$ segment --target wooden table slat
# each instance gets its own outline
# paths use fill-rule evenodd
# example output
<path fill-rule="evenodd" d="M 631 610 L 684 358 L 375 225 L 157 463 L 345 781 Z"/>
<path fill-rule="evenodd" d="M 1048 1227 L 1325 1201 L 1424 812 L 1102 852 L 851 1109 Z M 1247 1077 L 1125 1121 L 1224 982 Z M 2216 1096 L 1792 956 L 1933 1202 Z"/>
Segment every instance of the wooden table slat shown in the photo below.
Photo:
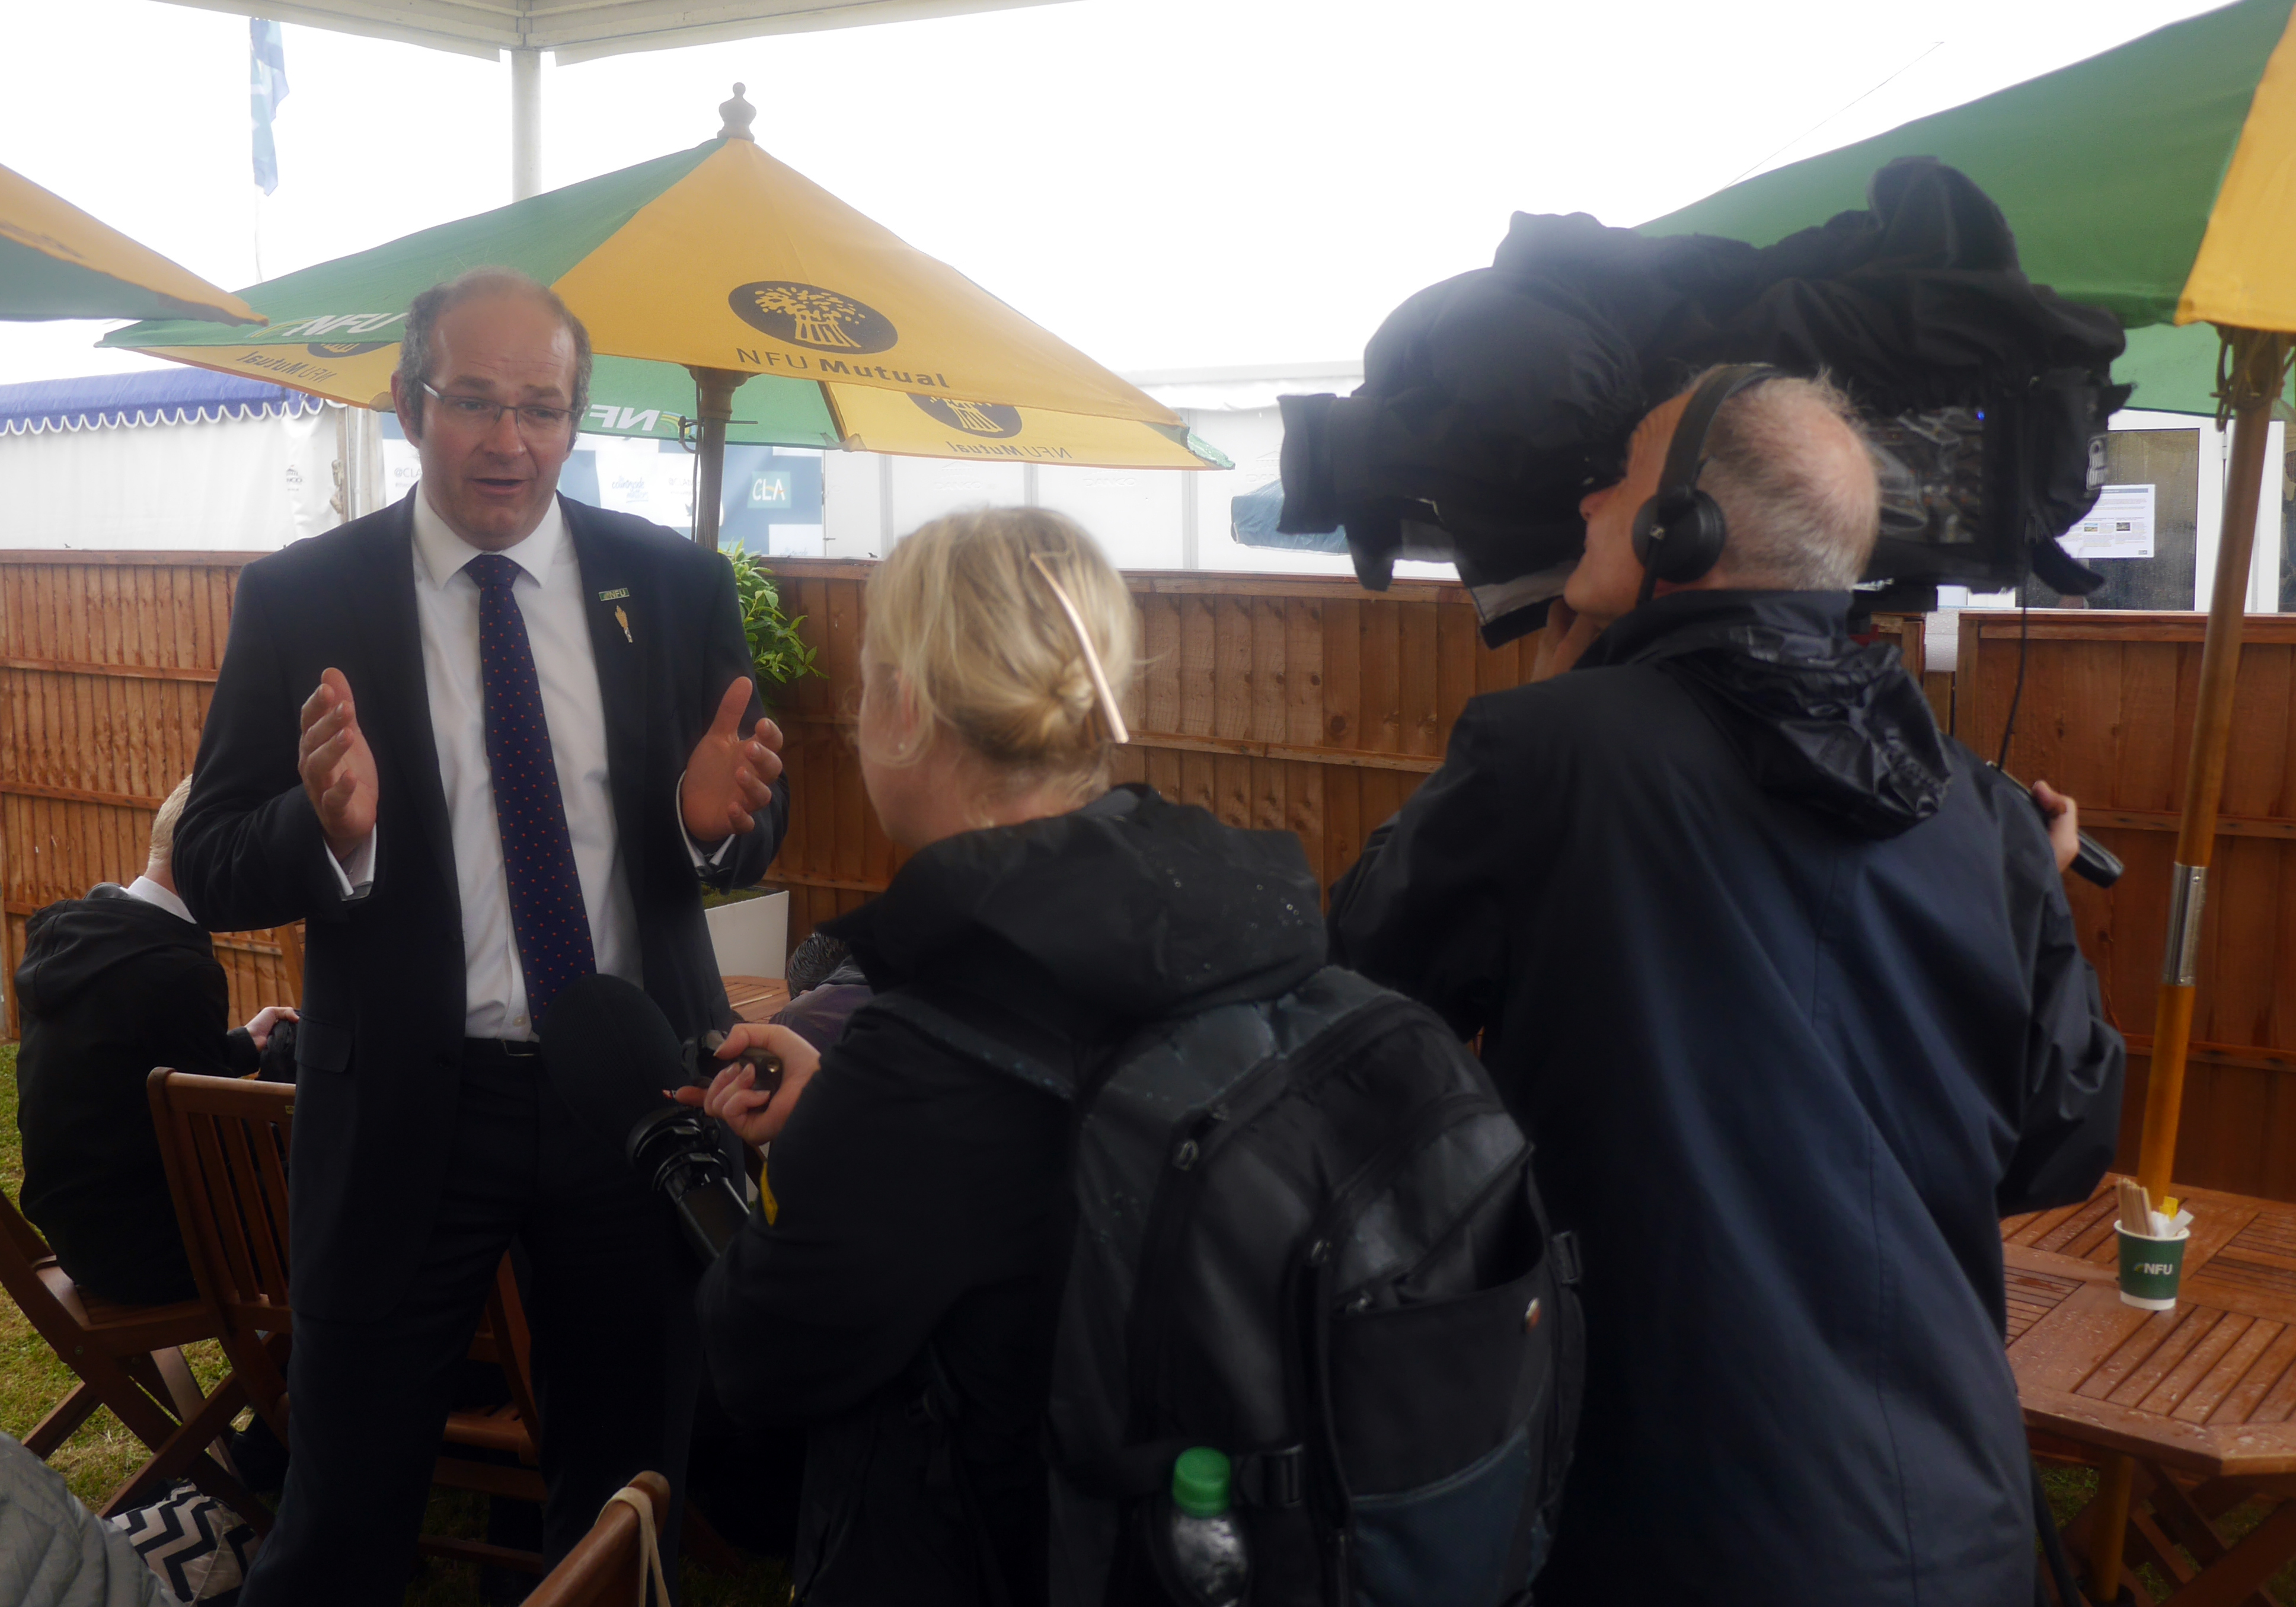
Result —
<path fill-rule="evenodd" d="M 2283 1371 L 2238 1424 L 2226 1426 L 2250 1430 L 2263 1426 L 2285 1425 L 2292 1413 L 2296 1411 L 2296 1366 Z M 2296 1442 L 2296 1433 L 2285 1436 L 2291 1442 Z"/>
<path fill-rule="evenodd" d="M 2133 1408 L 2135 1397 L 2122 1398 L 2122 1387 L 2151 1364 L 2165 1345 L 2170 1344 L 2180 1329 L 2186 1327 L 2195 1319 L 2195 1309 L 2189 1301 L 2170 1312 L 2146 1314 L 2112 1352 L 2101 1359 L 2073 1392 L 2086 1398 L 2108 1401 L 2114 1405 Z M 2218 1314 L 2210 1313 L 2203 1320 L 2210 1323 Z M 2166 1371 L 2165 1361 L 2157 1371 Z M 2189 1347 L 2191 1336 L 2187 1335 L 2185 1343 Z M 2173 1355 L 2182 1355 L 2182 1346 Z"/>
<path fill-rule="evenodd" d="M 783 978 L 727 976 L 720 978 L 726 990 L 729 1003 L 736 1017 L 744 1021 L 763 1022 L 787 1005 L 790 996 Z"/>
<path fill-rule="evenodd" d="M 2087 1252 L 2075 1241 L 2094 1236 L 2097 1231 L 2109 1232 L 2114 1204 L 2112 1197 L 2100 1193 L 2080 1207 L 2071 1208 L 2031 1241 L 2033 1248 L 2078 1257 Z"/>
<path fill-rule="evenodd" d="M 2296 1356 L 2296 1329 L 2265 1318 L 2254 1319 L 2202 1383 L 2187 1393 L 2169 1414 L 2180 1421 L 2195 1424 L 2246 1422 L 2249 1413 Z"/>
<path fill-rule="evenodd" d="M 2198 1387 L 2203 1383 L 2258 1320 L 2247 1315 L 2230 1312 L 2219 1314 L 2214 1323 L 2148 1393 L 2134 1402 L 2143 1411 L 2175 1417 L 2181 1404 Z"/>

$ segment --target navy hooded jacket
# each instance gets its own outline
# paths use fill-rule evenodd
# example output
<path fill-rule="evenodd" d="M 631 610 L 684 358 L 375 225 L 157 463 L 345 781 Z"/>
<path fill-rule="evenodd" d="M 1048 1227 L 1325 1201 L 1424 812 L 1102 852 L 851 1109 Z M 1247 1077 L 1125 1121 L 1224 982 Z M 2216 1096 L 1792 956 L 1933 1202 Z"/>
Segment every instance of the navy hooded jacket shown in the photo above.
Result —
<path fill-rule="evenodd" d="M 1332 894 L 1334 957 L 1439 1009 L 1462 1034 L 1484 1033 L 1483 1056 L 1538 1148 L 1538 1182 L 1555 1222 L 1580 1237 L 1590 1356 L 1587 1395 L 1556 1545 L 1538 1603 L 1889 1603 L 2021 1607 L 2034 1598 L 2029 1463 L 2005 1336 L 2001 1216 L 2084 1199 L 2112 1157 L 2125 1050 L 2103 1018 L 2041 821 L 2029 799 L 1937 728 L 1896 653 L 1848 638 L 1846 594 L 1693 591 L 1663 597 L 1611 626 L 1570 675 L 1476 699 L 1460 718 L 1446 760 Z"/>

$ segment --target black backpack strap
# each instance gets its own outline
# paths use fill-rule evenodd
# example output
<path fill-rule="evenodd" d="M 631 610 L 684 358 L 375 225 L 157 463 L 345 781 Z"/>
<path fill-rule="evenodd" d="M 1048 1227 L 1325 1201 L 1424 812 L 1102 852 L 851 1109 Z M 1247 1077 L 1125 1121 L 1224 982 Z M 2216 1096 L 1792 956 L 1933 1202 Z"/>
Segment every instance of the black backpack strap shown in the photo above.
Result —
<path fill-rule="evenodd" d="M 1002 1010 L 974 995 L 914 984 L 873 997 L 856 1016 L 877 1015 L 897 1018 L 961 1055 L 1067 1102 L 1076 1098 L 1076 1079 L 1068 1064 L 1073 1061 L 1071 1042 L 1016 1012 Z"/>

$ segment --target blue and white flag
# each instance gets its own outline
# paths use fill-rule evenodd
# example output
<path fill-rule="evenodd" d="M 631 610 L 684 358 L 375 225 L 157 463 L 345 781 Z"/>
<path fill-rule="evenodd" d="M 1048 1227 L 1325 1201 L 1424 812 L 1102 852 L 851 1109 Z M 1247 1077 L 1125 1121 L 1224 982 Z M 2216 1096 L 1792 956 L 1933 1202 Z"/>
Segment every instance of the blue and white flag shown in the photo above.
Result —
<path fill-rule="evenodd" d="M 266 195 L 275 192 L 279 183 L 272 124 L 278 103 L 290 93 L 284 71 L 282 25 L 276 21 L 250 19 L 250 87 L 253 129 L 252 148 L 254 179 Z"/>

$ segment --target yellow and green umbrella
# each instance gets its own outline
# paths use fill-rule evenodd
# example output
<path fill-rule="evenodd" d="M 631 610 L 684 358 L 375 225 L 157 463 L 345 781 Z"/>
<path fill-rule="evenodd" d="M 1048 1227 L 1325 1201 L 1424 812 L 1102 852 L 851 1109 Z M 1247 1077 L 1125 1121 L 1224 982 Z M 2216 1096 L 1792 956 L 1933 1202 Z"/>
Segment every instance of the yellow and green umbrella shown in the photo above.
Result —
<path fill-rule="evenodd" d="M 248 304 L 129 238 L 5 167 L 0 167 L 0 319 L 24 321 L 169 317 L 247 325 L 264 321 Z"/>
<path fill-rule="evenodd" d="M 1866 177 L 1897 155 L 1931 154 L 1969 174 L 1999 203 L 2016 235 L 2023 269 L 2068 297 L 2112 310 L 2130 332 L 2130 350 L 2115 372 L 2136 383 L 2136 406 L 2229 416 L 2234 422 L 2222 532 L 2195 706 L 2138 1161 L 2139 1181 L 2156 1199 L 2170 1184 L 2195 996 L 2197 935 L 2213 851 L 2269 419 L 2285 403 L 2296 319 L 2296 18 L 2292 0 L 2242 0 L 2054 72 L 1842 149 L 1765 174 L 1643 227 L 1650 234 L 1714 233 L 1765 243 L 1863 202 Z M 2120 1596 L 2135 1464 L 2122 1456 L 2107 1471 L 2090 1537 L 2088 1594 L 2099 1601 Z"/>
<path fill-rule="evenodd" d="M 2137 385 L 2133 407 L 2213 415 L 2218 338 L 2198 323 L 2263 330 L 2296 330 L 2296 44 L 2291 44 L 2291 0 L 2246 0 L 2143 36 L 2118 48 L 1851 145 L 1762 174 L 1640 227 L 1645 235 L 1713 234 L 1765 245 L 1840 211 L 1864 207 L 1869 177 L 1897 156 L 1931 155 L 1968 174 L 1997 202 L 2015 233 L 2023 270 L 2070 299 L 2113 311 L 2131 334 L 2117 375 Z"/>
<path fill-rule="evenodd" d="M 556 289 L 587 326 L 599 360 L 584 430 L 599 433 L 673 435 L 679 417 L 716 413 L 726 439 L 938 457 L 1182 469 L 1226 466 L 1173 412 L 736 134 L 250 287 L 246 297 L 271 320 L 259 334 L 150 322 L 112 334 L 106 342 L 364 405 L 385 406 L 406 304 L 425 287 L 480 264 L 514 268 Z"/>

